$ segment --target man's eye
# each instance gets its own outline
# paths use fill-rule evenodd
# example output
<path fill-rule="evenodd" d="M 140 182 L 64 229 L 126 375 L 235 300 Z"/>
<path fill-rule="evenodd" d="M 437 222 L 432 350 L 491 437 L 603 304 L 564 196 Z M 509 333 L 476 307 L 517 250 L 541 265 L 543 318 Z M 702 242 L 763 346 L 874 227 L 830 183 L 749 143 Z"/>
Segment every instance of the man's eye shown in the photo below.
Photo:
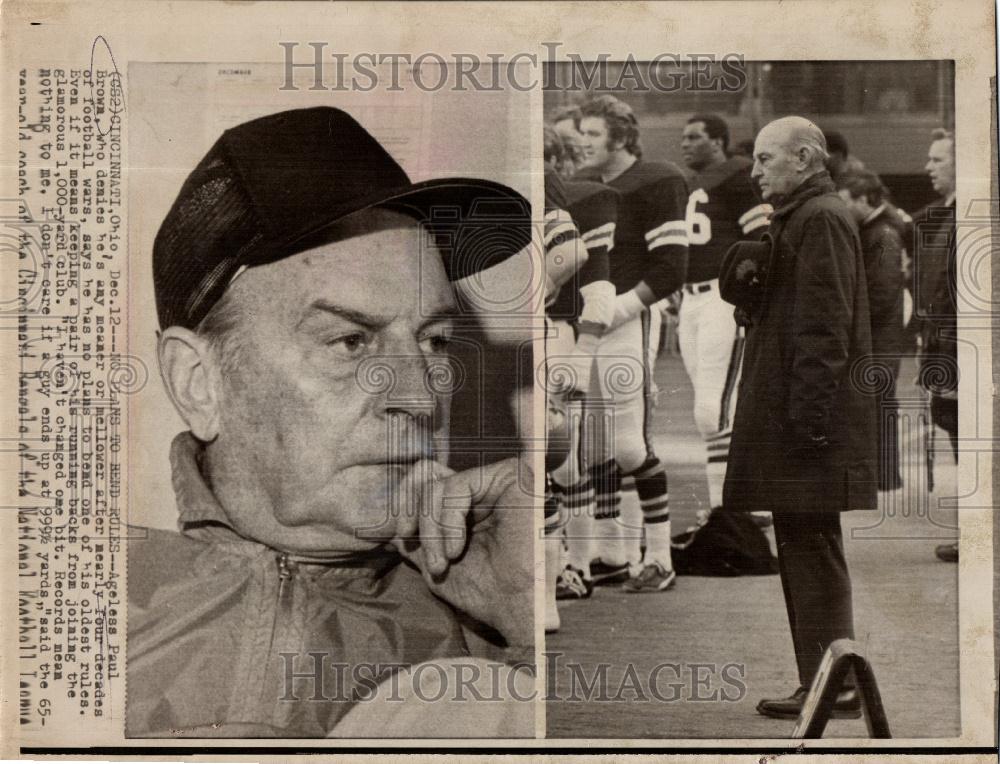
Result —
<path fill-rule="evenodd" d="M 363 354 L 369 345 L 369 339 L 365 334 L 358 332 L 348 334 L 335 337 L 327 341 L 326 345 L 332 348 L 343 355 L 350 357 L 355 357 Z"/>
<path fill-rule="evenodd" d="M 420 342 L 422 351 L 426 353 L 438 354 L 446 352 L 451 342 L 451 337 L 444 334 L 435 334 L 424 337 Z"/>

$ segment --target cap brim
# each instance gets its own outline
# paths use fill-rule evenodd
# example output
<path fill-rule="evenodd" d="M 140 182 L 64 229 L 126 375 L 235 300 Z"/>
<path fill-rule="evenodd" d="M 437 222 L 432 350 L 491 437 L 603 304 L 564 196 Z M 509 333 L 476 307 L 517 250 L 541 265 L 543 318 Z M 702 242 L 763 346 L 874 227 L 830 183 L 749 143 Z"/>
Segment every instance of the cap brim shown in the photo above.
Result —
<path fill-rule="evenodd" d="M 450 280 L 458 280 L 495 266 L 528 246 L 531 240 L 531 210 L 529 202 L 520 194 L 507 186 L 487 180 L 466 178 L 440 178 L 383 191 L 369 198 L 359 199 L 357 205 L 285 243 L 286 256 L 324 243 L 326 232 L 345 218 L 362 211 L 379 207 L 396 210 L 409 215 L 432 231 Z"/>

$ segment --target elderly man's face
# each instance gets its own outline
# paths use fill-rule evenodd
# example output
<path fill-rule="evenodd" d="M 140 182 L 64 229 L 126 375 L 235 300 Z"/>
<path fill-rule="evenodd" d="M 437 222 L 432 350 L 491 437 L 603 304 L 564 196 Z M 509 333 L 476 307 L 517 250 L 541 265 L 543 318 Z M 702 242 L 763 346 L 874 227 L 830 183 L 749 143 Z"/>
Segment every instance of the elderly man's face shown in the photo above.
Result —
<path fill-rule="evenodd" d="M 945 138 L 934 141 L 928 151 L 928 160 L 925 169 L 931 180 L 934 190 L 943 196 L 953 193 L 955 189 L 955 177 L 954 144 L 950 139 Z"/>
<path fill-rule="evenodd" d="M 430 365 L 448 362 L 445 354 L 455 302 L 441 259 L 414 221 L 397 213 L 371 212 L 371 231 L 247 271 L 230 287 L 239 306 L 240 360 L 222 383 L 219 435 L 211 449 L 225 449 L 225 463 L 241 465 L 247 507 L 225 507 L 241 533 L 279 548 L 306 553 L 366 549 L 376 544 L 364 529 L 378 528 L 378 536 L 393 536 L 389 497 L 414 461 L 431 455 L 432 413 L 444 403 L 431 394 L 425 381 Z"/>
<path fill-rule="evenodd" d="M 801 172 L 803 163 L 796 154 L 788 149 L 788 141 L 784 131 L 765 128 L 760 133 L 755 141 L 752 178 L 758 182 L 763 200 L 768 200 L 788 194 L 800 185 L 803 179 Z"/>

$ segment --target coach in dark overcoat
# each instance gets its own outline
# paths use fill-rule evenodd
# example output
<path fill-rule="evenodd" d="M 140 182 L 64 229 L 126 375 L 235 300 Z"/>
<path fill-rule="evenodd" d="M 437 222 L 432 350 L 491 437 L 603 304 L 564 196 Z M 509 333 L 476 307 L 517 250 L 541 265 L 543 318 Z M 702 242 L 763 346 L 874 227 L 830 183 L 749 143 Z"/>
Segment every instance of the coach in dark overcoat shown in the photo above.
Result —
<path fill-rule="evenodd" d="M 821 131 L 809 121 L 792 116 L 767 125 L 756 139 L 754 175 L 765 199 L 774 206 L 770 229 L 761 242 L 735 244 L 722 266 L 721 296 L 736 306 L 748 329 L 723 505 L 729 510 L 772 511 L 781 574 L 801 686 L 790 698 L 762 701 L 757 710 L 766 715 L 795 719 L 827 646 L 837 638 L 853 638 L 851 585 L 843 550 L 839 512 L 876 507 L 876 392 L 881 384 L 871 378 L 871 331 L 863 255 L 855 223 L 822 164 L 826 153 Z M 834 712 L 853 716 L 861 712 L 856 693 L 845 692 Z"/>

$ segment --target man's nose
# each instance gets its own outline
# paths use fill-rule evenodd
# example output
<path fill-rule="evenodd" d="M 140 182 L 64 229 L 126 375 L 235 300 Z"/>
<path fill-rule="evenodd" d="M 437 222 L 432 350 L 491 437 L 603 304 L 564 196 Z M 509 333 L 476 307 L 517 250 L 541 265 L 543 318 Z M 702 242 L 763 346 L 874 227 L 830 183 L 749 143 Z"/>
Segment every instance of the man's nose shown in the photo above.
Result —
<path fill-rule="evenodd" d="M 753 179 L 757 179 L 763 175 L 762 170 L 759 164 L 756 161 L 753 166 L 751 176 Z"/>
<path fill-rule="evenodd" d="M 378 397 L 378 409 L 384 414 L 403 414 L 415 417 L 431 415 L 438 404 L 439 396 L 435 391 L 433 381 L 435 371 L 427 359 L 417 348 L 413 351 L 374 357 L 368 360 L 358 372 L 359 383 L 367 392 Z"/>

